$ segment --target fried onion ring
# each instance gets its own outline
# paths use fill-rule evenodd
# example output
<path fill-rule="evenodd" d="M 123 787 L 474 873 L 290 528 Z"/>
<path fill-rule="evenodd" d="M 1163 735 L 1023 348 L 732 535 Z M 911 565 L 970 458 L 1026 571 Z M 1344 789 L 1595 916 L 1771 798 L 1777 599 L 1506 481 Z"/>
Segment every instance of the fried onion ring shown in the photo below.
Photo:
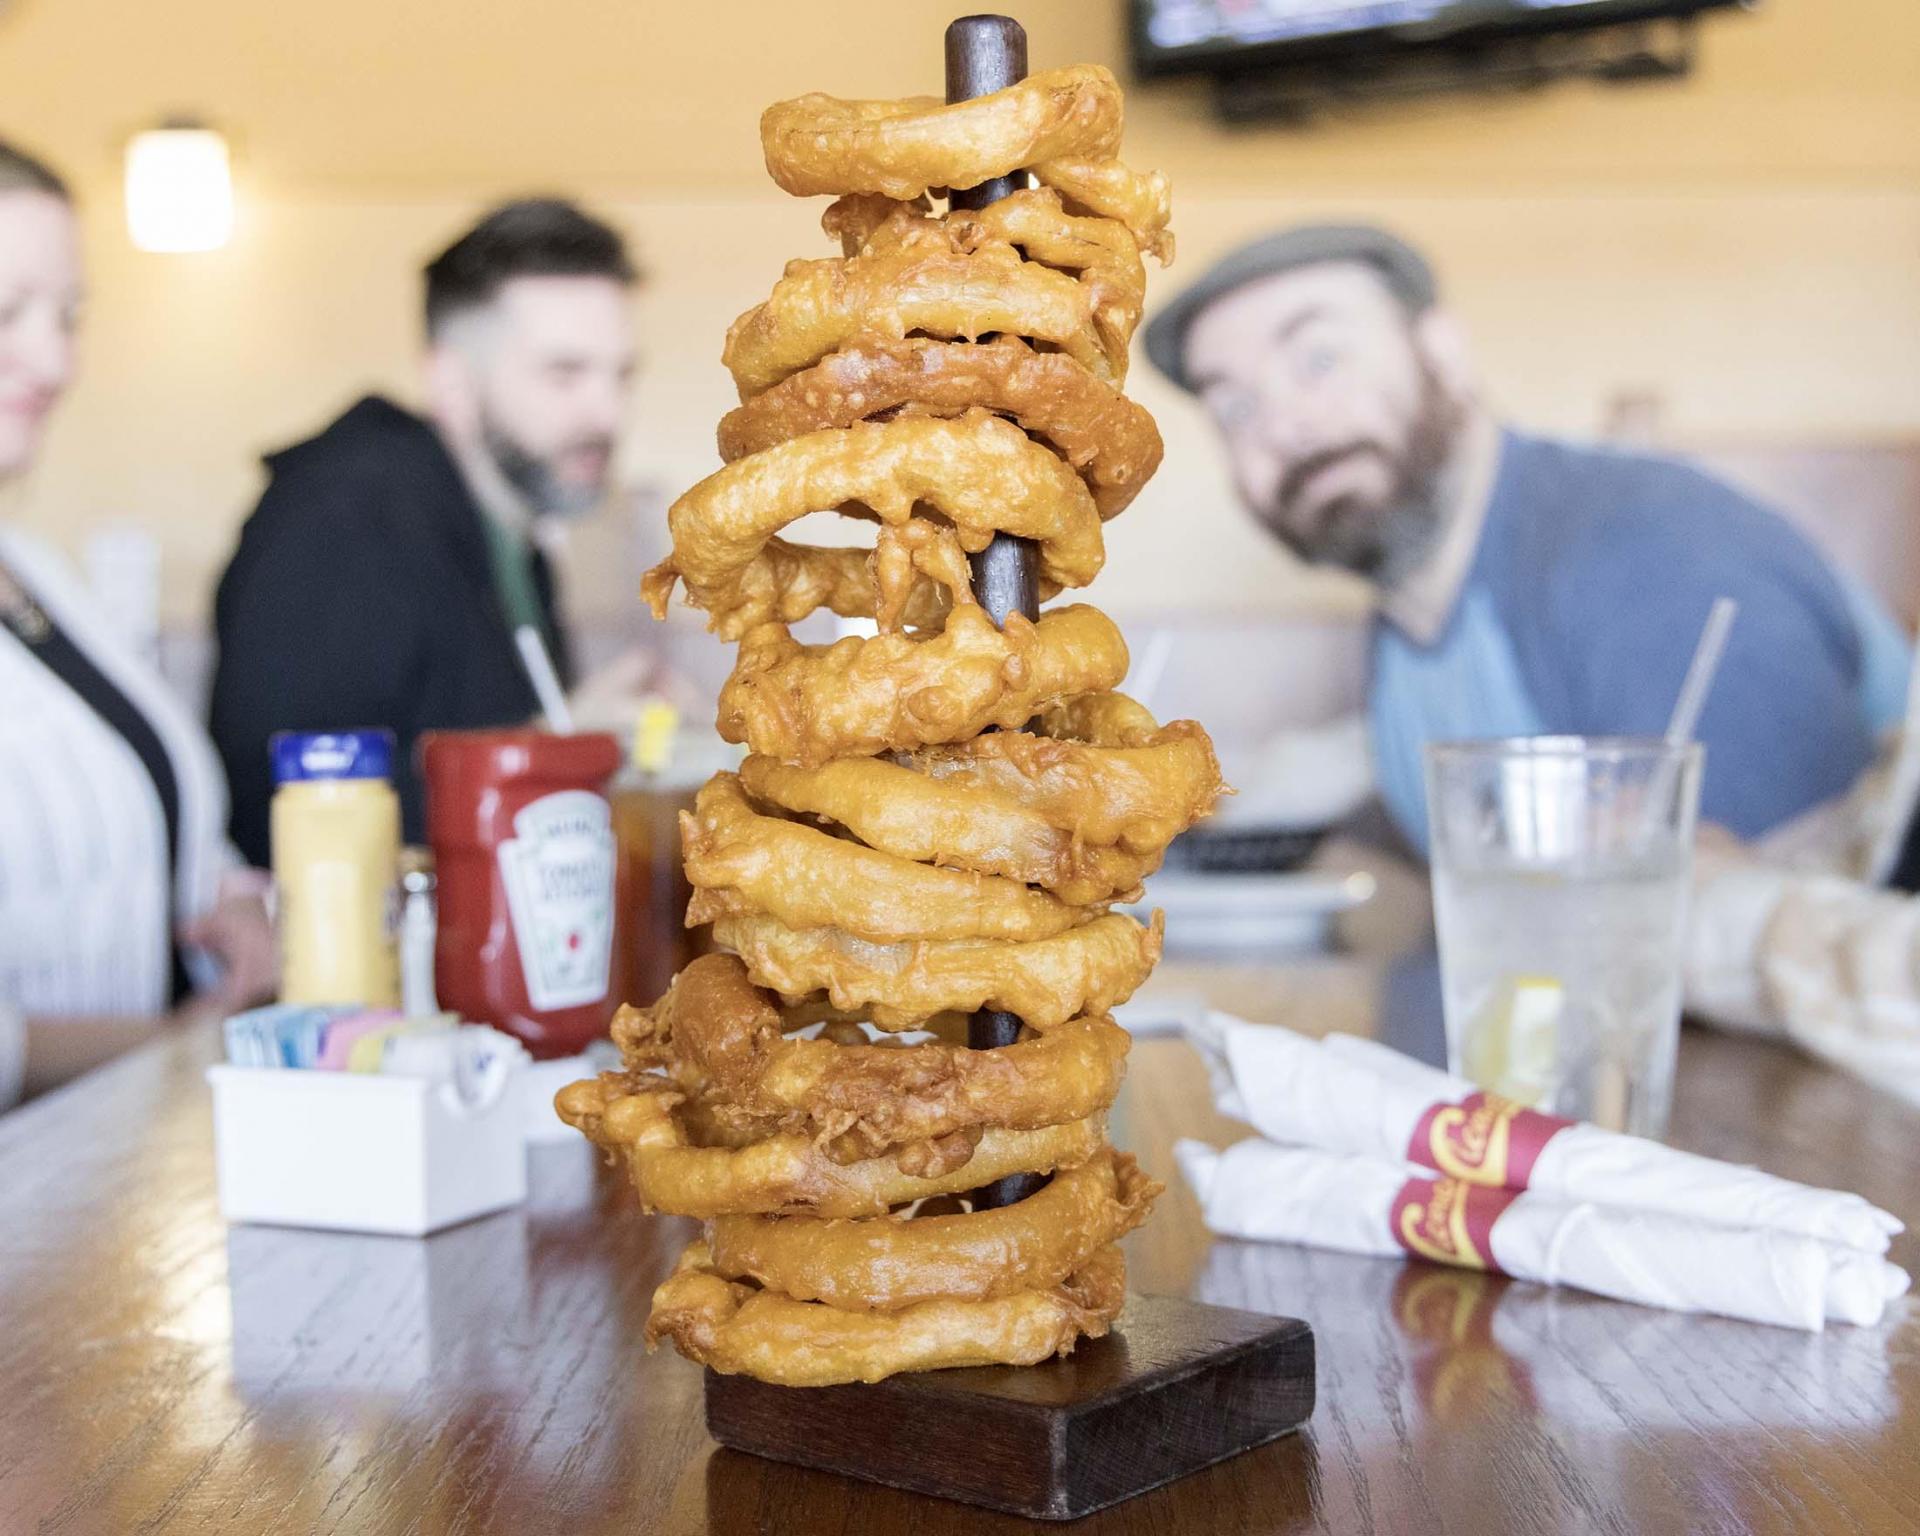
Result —
<path fill-rule="evenodd" d="M 1058 194 L 1048 188 L 1013 192 L 981 211 L 948 215 L 950 235 L 963 249 L 978 250 L 1004 243 L 1018 248 L 1028 261 L 1076 273 L 1087 294 L 1093 320 L 1109 356 L 1117 358 L 1116 377 L 1124 377 L 1126 353 L 1144 307 L 1146 279 L 1139 251 L 1125 231 L 1107 219 L 1074 214 L 1065 209 Z"/>
<path fill-rule="evenodd" d="M 689 600 L 724 627 L 744 610 L 760 618 L 773 617 L 756 595 L 780 590 L 777 574 L 764 568 L 773 534 L 812 512 L 858 502 L 891 528 L 906 524 L 919 507 L 937 512 L 964 552 L 980 551 L 1001 531 L 1036 541 L 1043 579 L 1060 588 L 1084 585 L 1098 572 L 1105 556 L 1092 494 L 1067 463 L 1008 421 L 977 409 L 953 418 L 914 417 L 814 431 L 730 464 L 683 494 L 668 511 L 674 553 L 647 575 L 644 590 L 657 614 L 662 611 L 676 579 L 685 584 Z M 799 550 L 787 545 L 779 558 L 792 559 Z"/>
<path fill-rule="evenodd" d="M 681 1354 L 723 1374 L 742 1373 L 787 1386 L 820 1386 L 851 1382 L 876 1382 L 899 1372 L 996 1363 L 1031 1364 L 1071 1352 L 1078 1338 L 1104 1335 L 1125 1300 L 1125 1265 L 1117 1247 L 1103 1249 L 1063 1283 L 979 1302 L 944 1298 L 924 1301 L 890 1314 L 845 1311 L 726 1280 L 712 1270 L 706 1243 L 690 1245 L 673 1274 L 656 1290 L 646 1330 L 649 1346 L 669 1337 Z"/>
<path fill-rule="evenodd" d="M 989 727 L 1010 728 L 1080 693 L 1110 689 L 1125 676 L 1129 658 L 1118 628 L 1100 611 L 1082 604 L 1049 610 L 1035 623 L 1013 614 L 1002 629 L 976 605 L 955 608 L 938 634 L 924 639 L 901 634 L 846 638 L 827 646 L 805 646 L 781 624 L 762 624 L 744 636 L 734 672 L 721 691 L 718 728 L 724 740 L 747 743 L 753 751 L 810 766 L 837 757 L 960 742 Z"/>
<path fill-rule="evenodd" d="M 810 1214 L 826 1217 L 873 1217 L 895 1206 L 933 1195 L 961 1193 L 1015 1172 L 1044 1173 L 1083 1162 L 1103 1144 L 1103 1115 L 1030 1130 L 986 1129 L 969 1158 L 952 1169 L 927 1175 L 912 1174 L 894 1154 L 840 1165 L 805 1135 L 783 1132 L 740 1146 L 698 1146 L 691 1142 L 685 1118 L 675 1112 L 682 1096 L 663 1087 L 633 1092 L 625 1074 L 603 1074 L 601 1078 L 571 1084 L 556 1097 L 557 1113 L 599 1145 L 625 1156 L 643 1209 L 665 1214 L 709 1217 L 733 1214 Z"/>
<path fill-rule="evenodd" d="M 1033 167 L 1040 180 L 1060 193 L 1068 209 L 1118 221 L 1132 233 L 1138 245 L 1164 266 L 1172 264 L 1175 252 L 1174 237 L 1167 228 L 1171 215 L 1171 191 L 1167 179 L 1158 172 L 1137 173 L 1117 160 L 1064 157 Z"/>
<path fill-rule="evenodd" d="M 1009 416 L 1028 433 L 1045 441 L 1085 476 L 1102 521 L 1113 518 L 1129 504 L 1160 463 L 1163 443 L 1149 413 L 1062 354 L 1038 352 L 1014 336 L 974 345 L 916 337 L 895 340 L 862 335 L 803 372 L 791 376 L 729 413 L 719 425 L 719 449 L 724 460 L 738 460 L 824 427 L 847 427 L 870 416 L 902 408 L 915 414 L 955 415 L 979 406 Z"/>
<path fill-rule="evenodd" d="M 766 301 L 741 315 L 730 326 L 721 358 L 744 400 L 815 364 L 860 333 L 902 338 L 914 332 L 971 342 L 988 333 L 1004 333 L 1052 344 L 1101 379 L 1124 378 L 1126 358 L 1111 352 L 1096 326 L 1089 291 L 1071 276 L 1022 259 L 1007 245 L 959 253 L 933 241 L 899 246 L 857 257 L 792 261 Z"/>
<path fill-rule="evenodd" d="M 845 257 L 870 257 L 907 247 L 922 253 L 943 250 L 966 254 L 1012 247 L 1027 261 L 1074 274 L 1086 292 L 1089 310 L 1117 377 L 1125 372 L 1125 353 L 1144 306 L 1145 274 L 1139 251 L 1124 230 L 1110 220 L 1068 212 L 1057 192 L 1041 187 L 1013 192 L 984 209 L 934 215 L 919 203 L 894 203 L 864 195 L 837 201 L 822 218 L 823 228 L 840 237 Z"/>
<path fill-rule="evenodd" d="M 1036 73 L 1012 87 L 950 105 L 926 96 L 884 100 L 843 100 L 819 92 L 774 104 L 764 112 L 760 125 L 768 172 L 783 190 L 798 196 L 871 191 L 899 201 L 915 198 L 933 188 L 974 186 L 1042 161 L 1073 155 L 1107 157 L 1118 151 L 1123 124 L 1123 99 L 1112 73 L 1100 65 L 1082 65 Z"/>
<path fill-rule="evenodd" d="M 846 617 L 886 618 L 886 629 L 939 627 L 954 601 L 973 601 L 965 586 L 966 560 L 956 541 L 930 523 L 909 521 L 902 529 L 882 529 L 881 543 L 872 551 L 854 547 L 800 545 L 772 538 L 734 586 L 728 606 L 709 612 L 709 628 L 723 640 L 734 641 L 762 622 L 794 623 L 821 609 Z M 642 590 L 657 617 L 664 617 L 674 577 L 662 565 L 647 573 Z"/>
<path fill-rule="evenodd" d="M 835 926 L 876 942 L 979 937 L 1026 942 L 1063 931 L 1080 918 L 1076 910 L 1048 894 L 1004 878 L 913 863 L 792 821 L 758 813 L 734 774 L 716 774 L 697 794 L 693 811 L 681 813 L 681 831 L 686 873 L 696 892 L 694 923 L 725 912 L 760 911 L 796 927 Z"/>
<path fill-rule="evenodd" d="M 761 137 L 769 173 L 783 189 L 795 195 L 870 193 L 901 201 L 916 199 L 935 188 L 972 186 L 1026 169 L 1092 213 L 1123 222 L 1140 247 L 1171 255 L 1164 234 L 1171 207 L 1164 177 L 1130 172 L 1115 160 L 1123 128 L 1123 101 L 1116 80 L 1103 66 L 1085 65 L 1042 72 L 1000 91 L 951 105 L 927 96 L 890 100 L 842 100 L 818 92 L 776 104 L 762 114 Z"/>
<path fill-rule="evenodd" d="M 842 758 L 809 770 L 755 754 L 740 764 L 740 781 L 756 800 L 838 825 L 867 845 L 903 860 L 947 866 L 1042 887 L 1075 907 L 1137 898 L 1141 880 L 1159 866 L 1160 850 L 1141 852 L 1091 843 L 1000 791 L 971 788 L 880 759 Z"/>
<path fill-rule="evenodd" d="M 991 1009 L 1013 1014 L 1036 1029 L 1049 1029 L 1079 1014 L 1102 1014 L 1126 1001 L 1151 972 L 1160 955 L 1164 923 L 1158 913 L 1146 928 L 1125 914 L 1109 913 L 1044 940 L 1019 945 L 981 941 L 875 945 L 830 928 L 793 930 L 768 917 L 724 916 L 713 925 L 714 940 L 742 956 L 753 980 L 795 1007 L 823 994 L 837 1010 L 870 1020 L 878 1029 L 917 1030 L 941 1012 Z"/>
<path fill-rule="evenodd" d="M 937 1142 L 955 1133 L 993 1126 L 1022 1130 L 1080 1120 L 1103 1110 L 1118 1090 L 1130 1037 L 1106 1018 L 1080 1017 L 1010 1046 L 980 1052 L 945 1044 L 904 1049 L 786 1037 L 789 1026 L 771 999 L 752 984 L 736 955 L 714 954 L 697 959 L 682 972 L 661 1002 L 628 1018 L 620 1034 L 628 1069 L 653 1067 L 690 1073 L 703 1091 L 785 1130 L 805 1130 L 840 1163 L 874 1157 L 911 1142 Z"/>
<path fill-rule="evenodd" d="M 1209 812 L 1224 787 L 1210 739 L 1194 721 L 1176 721 L 1158 728 L 1148 713 L 1118 694 L 1080 698 L 1042 714 L 1040 732 L 1004 731 L 902 754 L 903 765 L 962 791 L 1004 795 L 1089 843 L 1142 853 L 1158 853 L 1177 835 Z"/>
<path fill-rule="evenodd" d="M 1133 1158 L 1106 1148 L 1079 1166 L 1057 1174 L 1040 1192 L 1017 1204 L 992 1211 L 843 1223 L 800 1217 L 722 1217 L 709 1224 L 710 1266 L 725 1279 L 748 1279 L 802 1301 L 820 1301 L 843 1309 L 891 1311 L 942 1297 L 981 1301 L 1060 1284 L 1099 1252 L 1139 1225 L 1162 1185 L 1141 1172 Z"/>

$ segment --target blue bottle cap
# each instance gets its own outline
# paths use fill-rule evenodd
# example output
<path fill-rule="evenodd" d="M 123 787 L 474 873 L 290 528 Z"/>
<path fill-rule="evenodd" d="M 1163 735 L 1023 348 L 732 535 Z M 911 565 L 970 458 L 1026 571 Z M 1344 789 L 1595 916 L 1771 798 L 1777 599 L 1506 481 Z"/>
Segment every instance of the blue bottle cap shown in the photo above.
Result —
<path fill-rule="evenodd" d="M 384 728 L 325 732 L 278 732 L 270 739 L 270 750 L 275 784 L 302 781 L 357 779 L 390 779 L 395 748 L 394 733 Z"/>

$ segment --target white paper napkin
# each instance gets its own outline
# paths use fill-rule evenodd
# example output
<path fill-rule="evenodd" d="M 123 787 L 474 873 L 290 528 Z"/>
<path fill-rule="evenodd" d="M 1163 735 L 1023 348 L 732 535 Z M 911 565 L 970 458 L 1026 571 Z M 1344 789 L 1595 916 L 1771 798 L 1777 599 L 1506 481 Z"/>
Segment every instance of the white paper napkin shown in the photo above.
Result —
<path fill-rule="evenodd" d="M 1909 1289 L 1907 1273 L 1870 1252 L 1793 1233 L 1712 1225 L 1660 1213 L 1558 1199 L 1538 1192 L 1496 1191 L 1418 1175 L 1384 1159 L 1275 1144 L 1255 1138 L 1221 1151 L 1198 1141 L 1180 1140 L 1174 1149 L 1183 1174 L 1196 1193 L 1209 1229 L 1223 1236 L 1297 1243 L 1381 1256 L 1411 1254 L 1439 1258 L 1417 1235 L 1436 1200 L 1467 1196 L 1480 1204 L 1479 1219 L 1442 1222 L 1459 1240 L 1452 1262 L 1497 1269 L 1515 1278 L 1570 1287 L 1645 1305 L 1817 1331 L 1829 1320 L 1867 1326 L 1879 1322 L 1888 1303 Z"/>
<path fill-rule="evenodd" d="M 1565 1203 L 1594 1202 L 1718 1226 L 1767 1229 L 1882 1254 L 1903 1223 L 1855 1194 L 1814 1188 L 1745 1167 L 1684 1153 L 1647 1139 L 1527 1113 L 1507 1118 L 1482 1114 L 1477 1129 L 1492 1129 L 1492 1146 L 1475 1148 L 1468 1116 L 1457 1112 L 1438 1124 L 1428 1117 L 1435 1107 L 1477 1102 L 1473 1085 L 1371 1041 L 1337 1034 L 1315 1042 L 1284 1028 L 1251 1024 L 1216 1010 L 1188 1023 L 1187 1036 L 1208 1066 L 1217 1109 L 1250 1124 L 1273 1142 L 1358 1155 L 1388 1164 L 1456 1174 L 1473 1182 L 1526 1188 Z"/>

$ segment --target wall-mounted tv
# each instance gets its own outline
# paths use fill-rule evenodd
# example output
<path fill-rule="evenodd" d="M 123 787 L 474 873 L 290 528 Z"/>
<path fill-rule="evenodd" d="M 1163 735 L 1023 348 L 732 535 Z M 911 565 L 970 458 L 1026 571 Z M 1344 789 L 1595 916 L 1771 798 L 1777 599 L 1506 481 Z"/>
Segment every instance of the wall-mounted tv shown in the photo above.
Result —
<path fill-rule="evenodd" d="M 1310 60 L 1456 46 L 1634 22 L 1685 17 L 1745 0 L 1131 0 L 1133 65 L 1140 76 L 1201 72 L 1229 73 Z"/>

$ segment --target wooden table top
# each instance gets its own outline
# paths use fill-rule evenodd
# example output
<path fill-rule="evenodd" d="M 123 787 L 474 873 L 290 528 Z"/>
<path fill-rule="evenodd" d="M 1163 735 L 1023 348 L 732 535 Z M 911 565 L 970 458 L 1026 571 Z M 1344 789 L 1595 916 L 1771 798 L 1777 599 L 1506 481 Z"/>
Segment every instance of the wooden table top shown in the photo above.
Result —
<path fill-rule="evenodd" d="M 649 1297 L 692 1225 L 639 1216 L 626 1189 L 576 1146 L 538 1149 L 529 1205 L 422 1241 L 225 1226 L 216 1211 L 206 1066 L 215 1040 L 203 1032 L 151 1048 L 0 1123 L 0 1532 L 536 1532 L 590 1533 L 1000 1531 L 1026 1524 L 713 1449 L 702 1429 L 700 1371 L 666 1351 L 648 1357 L 639 1342 Z M 1435 1267 L 1209 1239 L 1170 1162 L 1173 1137 L 1240 1135 L 1210 1112 L 1198 1063 L 1177 1040 L 1142 1039 L 1114 1119 L 1115 1138 L 1171 1184 L 1150 1225 L 1129 1242 L 1134 1286 L 1308 1319 L 1318 1335 L 1320 1404 L 1307 1431 L 1082 1522 L 1085 1532 L 1912 1532 L 1920 1529 L 1920 1324 L 1908 1303 L 1881 1329 L 1812 1335 L 1668 1314 Z M 1673 1139 L 1689 1148 L 1862 1193 L 1913 1222 L 1920 1220 L 1920 1115 L 1770 1044 L 1689 1032 L 1682 1051 Z M 1377 968 L 1330 960 L 1275 968 L 1169 967 L 1162 988 L 1204 993 L 1262 1020 L 1364 1030 L 1431 1048 L 1432 1004 L 1416 1002 L 1411 1025 Z M 1907 1235 L 1892 1256 L 1913 1269 L 1920 1245 Z"/>

